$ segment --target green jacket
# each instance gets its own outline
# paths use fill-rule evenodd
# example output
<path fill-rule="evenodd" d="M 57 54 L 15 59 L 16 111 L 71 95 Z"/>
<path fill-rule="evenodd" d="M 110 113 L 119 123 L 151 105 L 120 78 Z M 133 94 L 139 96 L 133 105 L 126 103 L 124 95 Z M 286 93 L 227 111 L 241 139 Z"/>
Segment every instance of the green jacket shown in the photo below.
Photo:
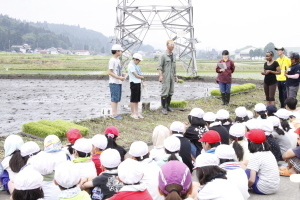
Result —
<path fill-rule="evenodd" d="M 173 62 L 171 62 L 171 60 L 166 50 L 161 56 L 160 54 L 157 70 L 162 70 L 162 74 L 165 80 L 166 79 L 173 79 L 175 77 L 176 73 L 176 56 L 173 52 Z"/>

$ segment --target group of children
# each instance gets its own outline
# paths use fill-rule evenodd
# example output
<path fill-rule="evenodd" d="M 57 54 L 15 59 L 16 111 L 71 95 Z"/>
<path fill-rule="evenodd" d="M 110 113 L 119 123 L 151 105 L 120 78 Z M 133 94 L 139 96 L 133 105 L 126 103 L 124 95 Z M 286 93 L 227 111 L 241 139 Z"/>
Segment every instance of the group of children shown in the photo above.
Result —
<path fill-rule="evenodd" d="M 115 200 L 159 200 L 228 199 L 241 200 L 250 198 L 249 189 L 254 193 L 266 195 L 276 193 L 280 183 L 280 175 L 287 176 L 300 173 L 300 130 L 295 122 L 300 115 L 296 110 L 297 100 L 293 98 L 288 98 L 285 103 L 287 109 L 278 109 L 273 105 L 266 106 L 260 103 L 255 105 L 254 113 L 241 106 L 235 109 L 236 120 L 231 120 L 228 111 L 221 109 L 217 113 L 205 112 L 199 108 L 193 108 L 188 116 L 189 123 L 173 122 L 169 128 L 161 125 L 154 128 L 152 136 L 153 148 L 150 152 L 148 145 L 143 141 L 136 141 L 131 144 L 128 152 L 116 142 L 121 132 L 115 127 L 111 126 L 106 128 L 102 134 L 97 134 L 92 139 L 83 138 L 78 129 L 70 129 L 66 134 L 69 143 L 63 146 L 59 138 L 54 135 L 47 136 L 44 141 L 44 147 L 42 151 L 38 144 L 32 141 L 24 143 L 21 137 L 17 135 L 9 135 L 4 142 L 5 157 L 1 163 L 4 171 L 1 176 L 1 182 L 5 190 L 10 194 L 12 200 L 35 200 L 39 199 L 50 200 L 102 200 L 106 199 Z M 277 166 L 279 161 L 285 161 L 287 165 Z M 193 172 L 198 180 L 193 182 L 192 176 Z"/>

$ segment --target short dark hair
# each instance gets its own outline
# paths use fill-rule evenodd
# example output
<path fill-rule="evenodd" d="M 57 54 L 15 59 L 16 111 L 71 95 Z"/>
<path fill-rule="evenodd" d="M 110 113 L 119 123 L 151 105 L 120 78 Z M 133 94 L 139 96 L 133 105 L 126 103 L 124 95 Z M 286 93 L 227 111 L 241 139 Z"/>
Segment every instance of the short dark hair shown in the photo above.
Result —
<path fill-rule="evenodd" d="M 14 189 L 12 195 L 12 199 L 17 200 L 30 200 L 44 198 L 44 193 L 42 189 L 40 188 L 36 188 L 38 189 L 26 190 L 20 190 Z"/>
<path fill-rule="evenodd" d="M 111 50 L 112 55 L 113 54 L 116 54 L 117 50 Z"/>
<path fill-rule="evenodd" d="M 230 122 L 228 123 L 232 124 L 232 122 L 231 118 L 227 118 L 229 119 L 222 119 L 222 120 L 220 119 L 216 119 L 216 122 L 221 122 L 222 126 L 223 125 L 227 122 Z"/>
<path fill-rule="evenodd" d="M 265 151 L 270 151 L 270 146 L 268 142 L 266 141 L 263 143 L 257 143 L 251 142 L 248 138 L 248 148 L 251 154 L 252 153 L 253 153 Z"/>
<path fill-rule="evenodd" d="M 226 176 L 226 171 L 217 166 L 205 166 L 203 167 L 197 168 L 196 175 L 200 184 L 200 185 L 204 185 L 212 180 L 218 176 L 222 175 L 225 176 Z"/>
<path fill-rule="evenodd" d="M 83 158 L 88 157 L 92 154 L 90 153 L 86 153 L 76 150 L 78 154 L 78 156 Z"/>
<path fill-rule="evenodd" d="M 210 143 L 206 142 L 207 143 L 212 147 L 210 148 L 215 148 L 219 146 L 221 143 L 221 142 L 214 143 Z"/>
<path fill-rule="evenodd" d="M 205 125 L 206 125 L 204 120 L 203 119 L 203 118 L 194 117 L 190 115 L 189 114 L 188 119 L 191 125 L 197 125 L 195 126 L 205 127 Z"/>
<path fill-rule="evenodd" d="M 267 119 L 267 116 L 266 111 L 260 111 L 255 113 L 259 114 L 262 119 Z"/>
<path fill-rule="evenodd" d="M 292 97 L 288 97 L 284 102 L 284 104 L 288 106 L 291 110 L 295 110 L 298 102 L 296 98 Z"/>
<path fill-rule="evenodd" d="M 229 55 L 229 51 L 227 50 L 223 50 L 222 55 Z"/>
<path fill-rule="evenodd" d="M 135 157 L 136 160 L 138 161 L 142 161 L 146 159 L 147 158 L 149 158 L 149 153 L 143 156 L 141 157 L 143 158 L 139 157 Z"/>
<path fill-rule="evenodd" d="M 219 161 L 220 159 L 220 163 L 218 164 L 222 164 L 226 162 L 234 162 L 236 160 L 232 159 L 221 159 L 220 157 Z"/>
<path fill-rule="evenodd" d="M 249 117 L 247 116 L 243 117 L 237 117 L 235 118 L 235 122 L 241 123 L 246 122 L 249 120 Z"/>

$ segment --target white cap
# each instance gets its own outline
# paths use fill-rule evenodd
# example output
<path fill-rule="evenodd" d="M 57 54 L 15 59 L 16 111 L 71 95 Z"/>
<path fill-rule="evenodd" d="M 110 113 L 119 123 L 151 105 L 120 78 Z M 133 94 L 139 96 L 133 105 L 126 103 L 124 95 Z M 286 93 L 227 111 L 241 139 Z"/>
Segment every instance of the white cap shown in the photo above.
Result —
<path fill-rule="evenodd" d="M 204 112 L 202 109 L 198 108 L 193 108 L 190 113 L 189 115 L 193 117 L 202 118 L 203 118 Z"/>
<path fill-rule="evenodd" d="M 263 103 L 259 103 L 255 105 L 254 110 L 256 112 L 266 111 L 266 107 Z"/>
<path fill-rule="evenodd" d="M 247 116 L 247 111 L 245 107 L 238 107 L 235 109 L 235 113 L 237 117 L 239 117 L 243 118 Z"/>
<path fill-rule="evenodd" d="M 81 138 L 77 140 L 76 141 L 73 146 L 72 148 L 76 150 L 87 154 L 87 153 L 91 153 L 92 149 L 92 144 L 90 140 L 85 138 Z"/>
<path fill-rule="evenodd" d="M 139 183 L 142 178 L 144 174 L 143 171 L 143 167 L 141 163 L 135 160 L 128 158 L 130 159 L 127 159 L 120 164 L 118 168 L 118 176 L 121 181 L 126 184 L 134 184 Z"/>
<path fill-rule="evenodd" d="M 174 132 L 183 133 L 184 133 L 185 129 L 185 127 L 183 123 L 178 121 L 174 121 L 171 125 L 170 127 L 170 131 Z"/>
<path fill-rule="evenodd" d="M 23 157 L 30 155 L 28 156 L 30 156 L 40 151 L 40 148 L 37 143 L 33 142 L 34 141 L 31 141 L 24 143 L 21 148 L 20 150 L 22 158 Z"/>
<path fill-rule="evenodd" d="M 106 149 L 108 143 L 107 138 L 103 135 L 97 134 L 93 136 L 92 139 L 92 145 L 93 145 L 98 148 L 102 150 Z"/>
<path fill-rule="evenodd" d="M 274 129 L 273 124 L 270 120 L 256 120 L 260 123 L 258 123 L 258 128 L 264 131 L 267 136 L 271 134 L 272 133 Z"/>
<path fill-rule="evenodd" d="M 134 59 L 139 59 L 137 60 L 143 61 L 142 55 L 138 53 L 134 53 L 133 56 Z"/>
<path fill-rule="evenodd" d="M 164 141 L 164 145 L 165 149 L 166 149 L 171 152 L 175 152 L 180 150 L 181 143 L 179 139 L 175 136 L 172 135 L 172 136 L 167 137 Z"/>
<path fill-rule="evenodd" d="M 246 127 L 250 130 L 253 129 L 257 129 L 258 127 L 258 120 L 254 118 L 252 119 L 251 119 L 244 123 Z"/>
<path fill-rule="evenodd" d="M 134 157 L 142 157 L 148 154 L 149 152 L 148 146 L 145 142 L 141 141 L 136 141 L 132 143 L 129 150 L 129 154 L 133 156 Z"/>
<path fill-rule="evenodd" d="M 293 182 L 298 183 L 300 182 L 300 174 L 293 174 L 290 176 L 290 180 Z"/>
<path fill-rule="evenodd" d="M 218 166 L 219 164 L 219 159 L 215 154 L 207 153 L 203 153 L 198 156 L 197 155 L 195 167 L 196 168 L 208 166 Z"/>
<path fill-rule="evenodd" d="M 53 158 L 53 156 L 46 152 L 42 151 L 36 155 L 34 156 L 28 161 L 33 168 L 41 174 L 43 175 L 47 175 L 53 173 L 55 166 L 55 161 Z"/>
<path fill-rule="evenodd" d="M 280 119 L 278 117 L 274 116 L 270 116 L 266 119 L 272 122 L 274 128 L 275 127 L 279 127 L 280 125 Z"/>
<path fill-rule="evenodd" d="M 153 145 L 156 148 L 163 148 L 164 146 L 163 141 L 164 143 L 164 139 L 171 135 L 170 132 L 170 130 L 166 127 L 162 125 L 158 125 L 160 126 L 156 126 L 153 131 L 152 137 Z"/>
<path fill-rule="evenodd" d="M 118 151 L 115 149 L 107 149 L 103 151 L 100 156 L 100 161 L 103 166 L 107 168 L 115 168 L 119 165 L 121 161 L 121 157 L 119 151 Z"/>
<path fill-rule="evenodd" d="M 210 122 L 214 122 L 216 119 L 216 115 L 212 112 L 208 112 L 206 113 L 205 113 L 203 117 L 204 121 Z"/>
<path fill-rule="evenodd" d="M 232 125 L 229 130 L 229 134 L 235 137 L 244 137 L 246 130 L 245 125 L 242 123 L 236 123 Z"/>
<path fill-rule="evenodd" d="M 235 159 L 236 154 L 235 153 L 234 149 L 230 145 L 222 144 L 218 146 L 215 151 L 215 155 L 220 159 Z"/>
<path fill-rule="evenodd" d="M 18 135 L 11 134 L 13 135 L 10 135 L 6 138 L 4 143 L 5 157 L 10 155 L 16 150 L 20 150 L 22 146 L 24 143 L 22 138 Z"/>
<path fill-rule="evenodd" d="M 22 191 L 29 190 L 37 189 L 41 187 L 42 187 L 43 177 L 40 173 L 35 170 L 30 166 L 27 166 L 19 172 L 14 178 L 14 188 L 17 190 L 24 190 Z"/>
<path fill-rule="evenodd" d="M 55 168 L 55 173 L 54 178 L 58 185 L 67 189 L 73 187 L 73 186 L 78 184 L 80 180 L 80 171 L 78 165 L 70 161 L 65 161 L 61 163 Z"/>
<path fill-rule="evenodd" d="M 222 120 L 227 119 L 229 119 L 229 112 L 228 111 L 224 109 L 220 109 L 216 114 L 216 119 Z"/>
<path fill-rule="evenodd" d="M 54 152 L 61 151 L 62 147 L 62 144 L 59 138 L 55 135 L 48 135 L 44 140 L 44 151 L 47 152 Z"/>
<path fill-rule="evenodd" d="M 284 119 L 288 119 L 290 115 L 290 112 L 288 110 L 281 108 L 282 109 L 278 109 L 276 113 L 273 114 L 279 118 Z"/>
<path fill-rule="evenodd" d="M 112 50 L 114 50 L 119 51 L 117 50 L 122 51 L 123 51 L 123 49 L 121 45 L 119 44 L 114 44 L 111 49 Z"/>
<path fill-rule="evenodd" d="M 247 110 L 247 114 L 249 119 L 252 119 L 254 115 L 252 114 L 254 113 L 249 110 Z"/>

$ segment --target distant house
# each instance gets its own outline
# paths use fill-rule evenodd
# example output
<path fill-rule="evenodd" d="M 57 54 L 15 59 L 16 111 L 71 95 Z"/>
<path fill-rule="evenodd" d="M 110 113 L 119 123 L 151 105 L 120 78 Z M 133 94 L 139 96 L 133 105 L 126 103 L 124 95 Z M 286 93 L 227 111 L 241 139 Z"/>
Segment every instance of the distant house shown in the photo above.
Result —
<path fill-rule="evenodd" d="M 73 50 L 74 54 L 79 55 L 90 55 L 90 52 L 87 50 L 74 50 L 74 52 Z"/>
<path fill-rule="evenodd" d="M 39 53 L 42 54 L 48 54 L 48 50 L 39 50 Z"/>
<path fill-rule="evenodd" d="M 69 55 L 74 54 L 69 50 L 60 49 L 59 52 L 61 54 L 65 54 Z"/>
<path fill-rule="evenodd" d="M 249 54 L 249 53 L 252 49 L 253 51 L 258 48 L 251 46 L 246 46 L 246 47 L 239 49 L 238 48 L 235 52 L 235 59 L 239 59 L 244 60 L 251 59 L 250 55 Z"/>
<path fill-rule="evenodd" d="M 52 47 L 48 49 L 47 48 L 48 54 L 58 54 L 58 52 L 57 48 Z"/>
<path fill-rule="evenodd" d="M 31 49 L 30 45 L 26 44 L 22 44 L 24 45 L 12 45 L 11 47 L 11 51 L 21 52 L 24 53 L 30 53 L 32 52 Z"/>

